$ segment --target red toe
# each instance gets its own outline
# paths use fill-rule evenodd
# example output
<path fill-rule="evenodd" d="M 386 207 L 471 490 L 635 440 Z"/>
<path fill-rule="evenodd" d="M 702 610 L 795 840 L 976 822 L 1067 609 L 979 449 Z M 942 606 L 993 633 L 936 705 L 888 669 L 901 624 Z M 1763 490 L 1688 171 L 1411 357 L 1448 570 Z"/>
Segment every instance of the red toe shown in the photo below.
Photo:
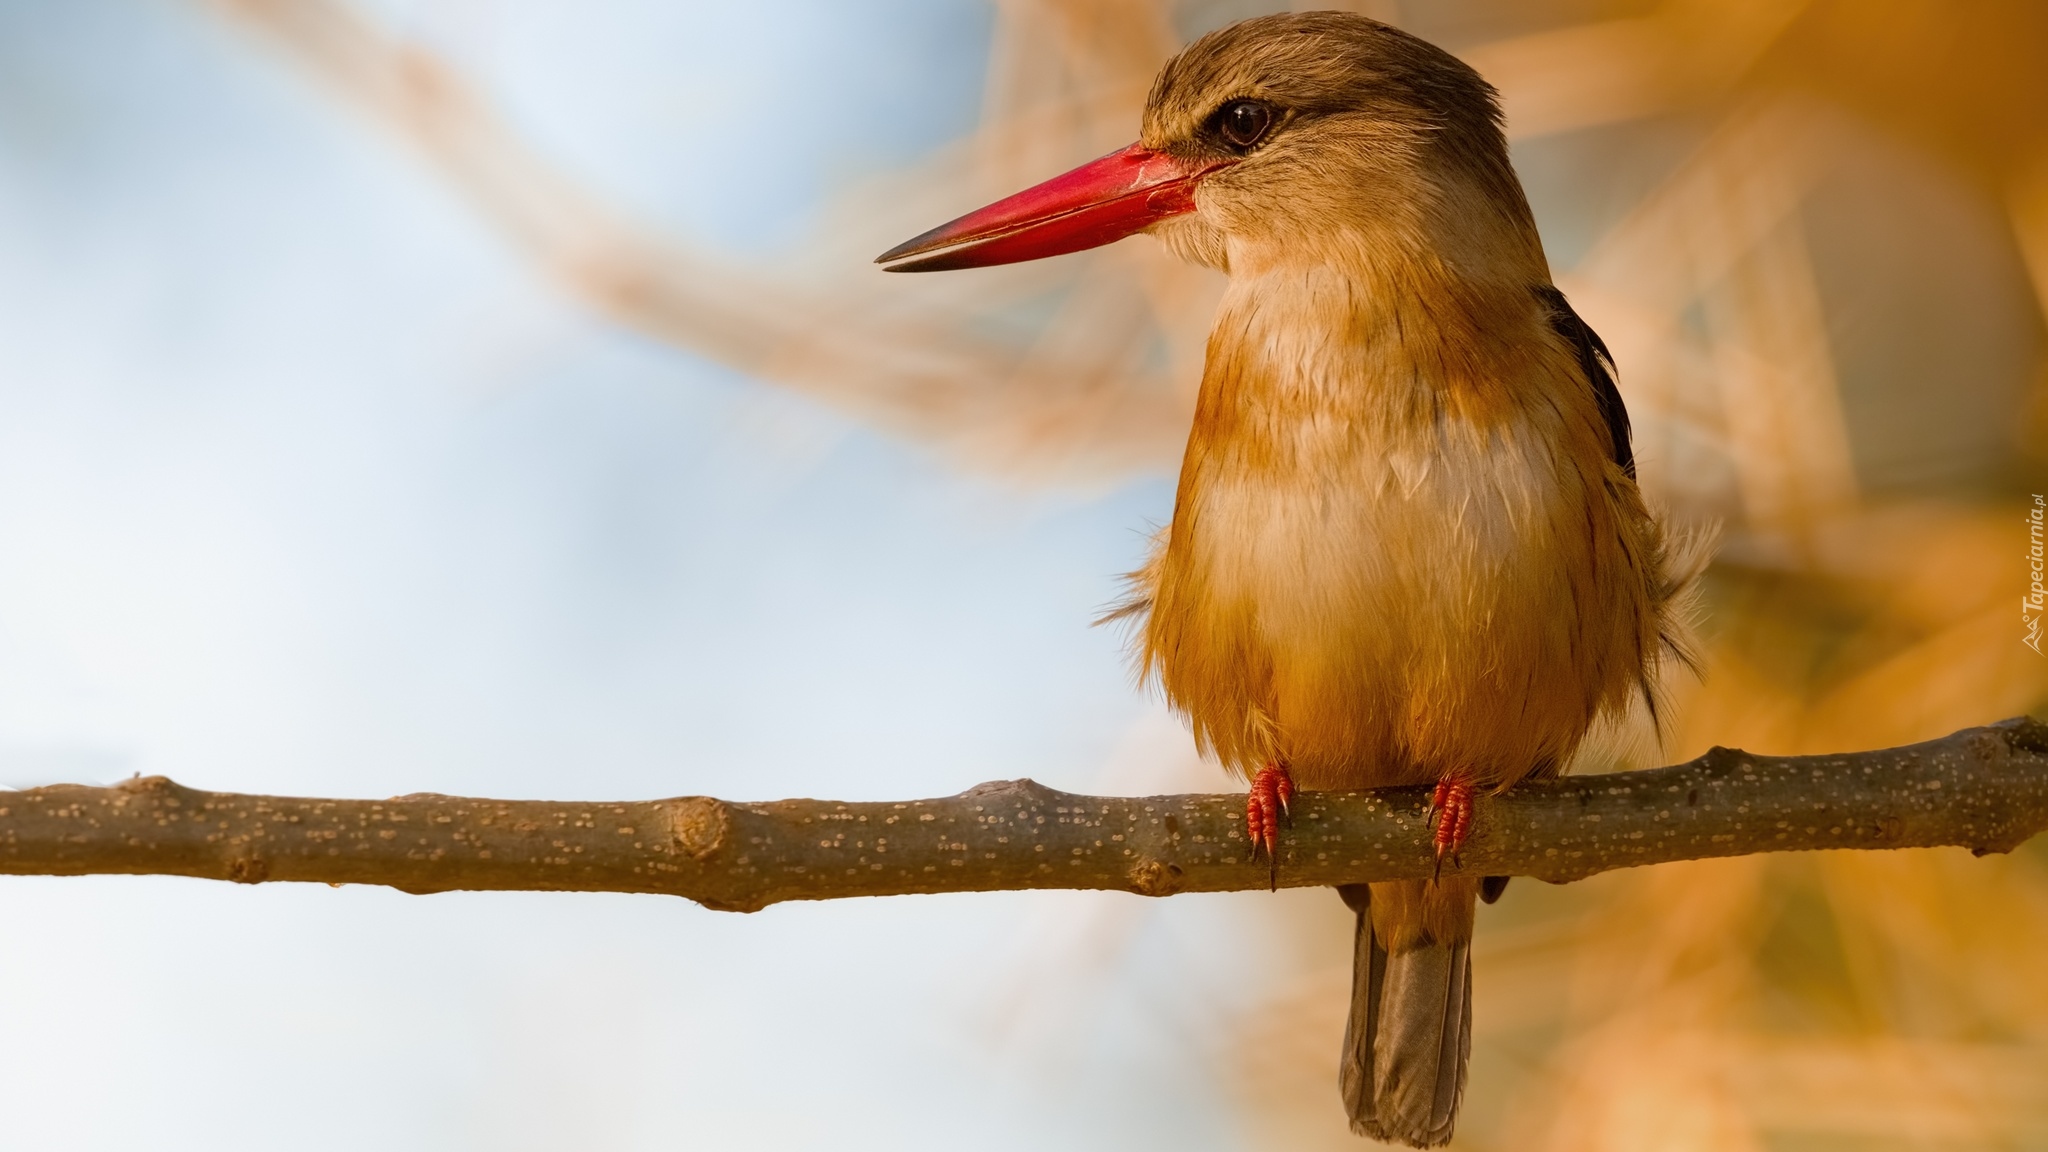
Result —
<path fill-rule="evenodd" d="M 1276 762 L 1261 769 L 1253 778 L 1246 802 L 1246 829 L 1254 859 L 1262 849 L 1277 862 L 1277 837 L 1281 818 L 1286 814 L 1295 788 L 1287 769 Z"/>
<path fill-rule="evenodd" d="M 1447 778 L 1437 783 L 1430 805 L 1430 818 L 1434 825 L 1433 842 L 1438 869 L 1446 856 L 1455 859 L 1470 835 L 1473 816 L 1473 788 L 1469 782 L 1456 778 Z"/>

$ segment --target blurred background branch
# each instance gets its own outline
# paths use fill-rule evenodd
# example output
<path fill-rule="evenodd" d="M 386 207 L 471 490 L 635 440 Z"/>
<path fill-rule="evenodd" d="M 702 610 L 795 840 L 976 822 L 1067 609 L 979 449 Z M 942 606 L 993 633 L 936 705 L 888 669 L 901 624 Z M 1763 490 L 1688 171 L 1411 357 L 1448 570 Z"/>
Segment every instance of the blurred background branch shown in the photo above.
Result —
<path fill-rule="evenodd" d="M 401 134 L 564 287 L 620 322 L 942 447 L 978 467 L 1091 479 L 1170 462 L 1189 408 L 1186 362 L 1175 373 L 1147 363 L 1157 326 L 1193 332 L 1203 311 L 1197 280 L 1155 253 L 1120 250 L 1105 261 L 1117 271 L 1076 276 L 1068 269 L 1003 276 L 995 291 L 920 285 L 887 294 L 871 290 L 872 255 L 954 211 L 959 198 L 1071 155 L 1127 133 L 1152 73 L 1174 42 L 1159 12 L 1147 3 L 1002 6 L 1003 52 L 991 65 L 988 105 L 997 122 L 976 140 L 857 198 L 799 261 L 756 272 L 649 229 L 592 193 L 513 133 L 458 70 L 424 46 L 406 42 L 344 0 L 218 0 L 221 10 L 248 25 L 355 107 Z M 989 339 L 976 323 L 1012 310 L 1053 285 L 1071 290 L 1046 334 L 1027 341 Z M 1071 94 L 1046 100 L 1063 79 Z"/>

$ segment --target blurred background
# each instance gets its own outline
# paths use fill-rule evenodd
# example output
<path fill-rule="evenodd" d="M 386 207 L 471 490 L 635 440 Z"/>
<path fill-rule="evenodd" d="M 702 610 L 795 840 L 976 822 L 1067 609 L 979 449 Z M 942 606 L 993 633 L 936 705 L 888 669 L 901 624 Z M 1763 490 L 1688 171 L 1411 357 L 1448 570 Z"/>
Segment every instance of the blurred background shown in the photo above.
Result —
<path fill-rule="evenodd" d="M 937 277 L 883 277 L 867 261 L 905 236 L 1129 141 L 1152 72 L 1188 38 L 1271 6 L 1222 0 L 776 0 L 748 5 L 617 0 L 0 0 L 0 786 L 166 774 L 199 788 L 368 797 L 423 790 L 522 797 L 904 798 L 1025 774 L 1064 789 L 1133 793 L 1234 788 L 1129 676 L 1116 634 L 1088 626 L 1166 515 L 1216 281 L 1138 239 L 1057 261 Z M 656 897 L 398 892 L 108 877 L 0 882 L 0 1100 L 9 1146 L 45 1149 L 1350 1148 L 1333 1082 L 1348 962 L 1348 913 L 1325 891 L 1175 897 L 1023 892 L 786 906 L 740 917 Z M 2048 8 L 2023 0 L 1383 0 L 1355 6 L 1461 53 L 1503 90 L 1515 151 L 1560 283 L 1619 359 L 1646 488 L 1677 522 L 1726 524 L 1708 595 L 1709 664 L 1661 758 L 1720 743 L 1785 754 L 1896 745 L 2048 703 L 2048 661 L 2023 645 L 2028 505 L 2048 484 Z M 1589 1151 L 2048 1148 L 2048 847 L 2003 858 L 1944 852 L 1797 855 L 1669 866 L 1554 888 L 1523 880 L 1481 918 L 1473 1078 L 1457 1148 Z"/>

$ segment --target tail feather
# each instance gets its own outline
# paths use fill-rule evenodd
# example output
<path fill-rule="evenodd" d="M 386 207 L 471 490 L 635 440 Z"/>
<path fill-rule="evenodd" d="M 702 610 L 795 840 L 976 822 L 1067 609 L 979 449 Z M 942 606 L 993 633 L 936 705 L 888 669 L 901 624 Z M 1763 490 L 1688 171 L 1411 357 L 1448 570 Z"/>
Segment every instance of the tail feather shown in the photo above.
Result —
<path fill-rule="evenodd" d="M 1390 955 L 1372 929 L 1367 885 L 1340 887 L 1340 892 L 1357 913 L 1353 990 L 1340 1069 L 1340 1091 L 1354 1132 L 1371 1138 L 1424 1149 L 1449 1143 L 1465 1084 L 1471 1037 L 1471 962 L 1469 941 L 1452 945 L 1429 943 Z"/>

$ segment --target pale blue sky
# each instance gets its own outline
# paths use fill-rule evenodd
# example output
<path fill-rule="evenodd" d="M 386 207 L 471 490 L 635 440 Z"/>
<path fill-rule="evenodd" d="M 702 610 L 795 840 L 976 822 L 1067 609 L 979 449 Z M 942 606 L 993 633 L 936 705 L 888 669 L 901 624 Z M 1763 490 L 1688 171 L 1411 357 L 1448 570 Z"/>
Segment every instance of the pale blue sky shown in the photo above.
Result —
<path fill-rule="evenodd" d="M 201 788 L 371 796 L 421 790 L 550 797 L 932 795 L 1008 775 L 1088 788 L 1114 759 L 1181 757 L 1184 738 L 1130 687 L 1116 636 L 1087 626 L 1171 498 L 1159 477 L 1091 497 L 1035 494 L 953 474 L 924 452 L 596 319 L 543 281 L 404 147 L 205 8 L 154 0 L 0 2 L 0 783 L 164 773 Z M 11 1146 L 46 1149 L 1054 1147 L 1235 1147 L 1230 1101 L 1207 1079 L 1248 954 L 1218 902 L 1033 894 L 788 906 L 741 918 L 665 899 L 226 886 L 158 877 L 0 882 L 0 1100 Z M 660 227 L 764 260 L 799 238 L 821 196 L 846 178 L 901 162 L 973 125 L 990 18 L 981 4 L 899 1 L 876 5 L 380 5 L 381 16 L 452 53 L 546 152 Z M 1019 962 L 1049 925 L 1115 923 L 1121 945 L 1049 1006 Z"/>

